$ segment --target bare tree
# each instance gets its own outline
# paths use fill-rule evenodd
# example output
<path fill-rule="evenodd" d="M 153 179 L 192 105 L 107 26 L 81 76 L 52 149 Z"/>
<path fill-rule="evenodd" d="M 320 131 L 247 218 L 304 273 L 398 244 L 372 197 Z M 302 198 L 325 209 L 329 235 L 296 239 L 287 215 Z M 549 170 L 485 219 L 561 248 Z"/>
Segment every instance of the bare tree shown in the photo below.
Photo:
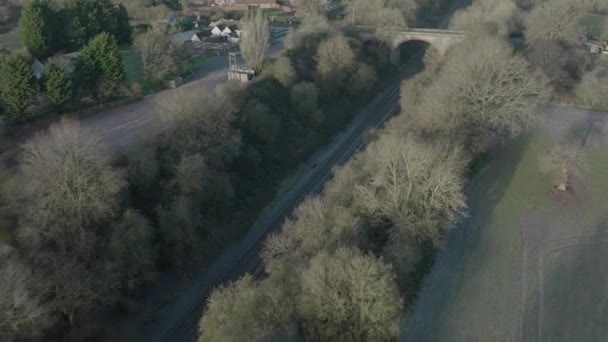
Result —
<path fill-rule="evenodd" d="M 282 320 L 286 318 L 276 316 L 285 309 L 273 301 L 277 296 L 259 284 L 249 275 L 248 274 L 231 284 L 217 288 L 213 291 L 208 299 L 207 306 L 199 325 L 200 333 L 199 342 L 216 341 L 236 342 L 247 341 L 259 341 L 269 336 L 276 328 L 276 319 Z"/>
<path fill-rule="evenodd" d="M 298 10 L 297 12 L 305 16 L 316 15 L 325 15 L 327 8 L 328 0 L 290 0 Z"/>
<path fill-rule="evenodd" d="M 392 31 L 407 28 L 409 23 L 413 21 L 415 13 L 418 7 L 417 1 L 407 0 L 354 0 L 349 3 L 347 10 L 347 22 L 354 24 L 368 25 L 377 27 L 379 31 Z"/>
<path fill-rule="evenodd" d="M 270 74 L 280 82 L 283 86 L 288 87 L 294 83 L 297 78 L 297 74 L 288 57 L 281 56 L 273 63 L 270 69 Z"/>
<path fill-rule="evenodd" d="M 182 53 L 181 48 L 174 44 L 172 42 L 165 27 L 163 26 L 156 26 L 144 33 L 137 35 L 134 41 L 134 48 L 141 62 L 142 71 L 148 79 L 157 80 L 161 80 L 178 72 L 180 68 L 181 58 Z"/>
<path fill-rule="evenodd" d="M 446 60 L 443 70 L 423 97 L 419 107 L 414 110 L 404 112 L 405 116 L 409 117 L 411 128 L 433 133 L 441 132 L 456 140 L 461 140 L 466 148 L 474 152 L 482 151 L 502 139 L 516 136 L 540 120 L 540 105 L 546 102 L 548 92 L 546 79 L 538 72 L 533 71 L 530 65 L 524 58 L 514 55 L 509 45 L 503 40 L 493 37 L 479 37 L 465 42 L 453 49 Z"/>
<path fill-rule="evenodd" d="M 315 84 L 310 82 L 301 82 L 296 84 L 291 88 L 290 97 L 290 102 L 292 107 L 298 116 L 304 121 L 308 123 L 317 124 L 321 123 L 323 120 L 323 115 L 319 108 L 318 101 L 319 93 L 318 95 L 318 90 Z"/>
<path fill-rule="evenodd" d="M 257 10 L 256 12 L 249 12 L 244 19 L 242 25 L 242 36 L 239 44 L 242 55 L 249 66 L 258 72 L 262 69 L 262 65 L 264 60 L 265 52 L 269 42 L 269 36 L 270 36 L 268 20 L 261 10 Z"/>
<path fill-rule="evenodd" d="M 128 210 L 123 213 L 122 219 L 118 223 L 114 225 L 110 239 L 109 250 L 112 258 L 113 266 L 119 273 L 126 288 L 132 289 L 141 284 L 154 278 L 156 274 L 156 263 L 158 256 L 158 249 L 154 241 L 154 228 L 145 216 L 133 210 Z"/>
<path fill-rule="evenodd" d="M 0 339 L 4 341 L 18 341 L 39 333 L 50 326 L 52 322 L 52 304 L 45 299 L 45 294 L 41 287 L 36 289 L 40 281 L 28 266 L 23 263 L 18 261 L 15 257 L 10 257 L 0 261 Z"/>
<path fill-rule="evenodd" d="M 376 83 L 377 79 L 377 75 L 375 69 L 369 65 L 361 62 L 357 64 L 356 70 L 353 74 L 349 82 L 351 86 L 348 88 L 350 96 L 364 96 L 370 92 L 374 87 Z"/>
<path fill-rule="evenodd" d="M 22 172 L 22 185 L 18 199 L 21 227 L 18 235 L 26 245 L 34 250 L 46 243 L 52 243 L 64 251 L 79 251 L 85 253 L 92 246 L 96 225 L 114 216 L 120 200 L 119 194 L 125 184 L 123 172 L 113 167 L 111 155 L 105 148 L 97 135 L 79 126 L 76 121 L 63 120 L 57 124 L 52 125 L 47 132 L 38 134 L 21 147 L 20 164 Z"/>
<path fill-rule="evenodd" d="M 347 38 L 342 35 L 338 34 L 324 41 L 319 45 L 315 59 L 317 63 L 317 73 L 325 91 L 329 94 L 338 94 L 343 91 L 346 86 L 346 80 L 353 69 L 356 65 L 356 58 L 355 53 L 350 46 Z"/>
<path fill-rule="evenodd" d="M 196 255 L 197 247 L 200 243 L 199 233 L 203 227 L 203 222 L 199 207 L 193 201 L 189 196 L 178 196 L 169 204 L 159 209 L 159 229 L 161 258 L 168 260 L 176 266 L 184 265 L 189 259 Z"/>
<path fill-rule="evenodd" d="M 451 29 L 468 31 L 477 34 L 486 34 L 489 32 L 502 36 L 506 36 L 509 34 L 513 24 L 513 19 L 516 8 L 515 2 L 508 0 L 476 0 L 469 6 L 456 12 L 451 19 L 450 24 Z"/>
<path fill-rule="evenodd" d="M 235 107 L 230 96 L 201 96 L 200 89 L 194 87 L 184 88 L 161 101 L 159 105 L 164 120 L 168 125 L 168 131 L 169 143 L 174 157 L 178 160 L 184 155 L 193 155 L 200 152 L 211 167 L 221 166 L 232 160 L 239 153 L 241 140 L 239 131 L 233 127 L 235 116 Z"/>
<path fill-rule="evenodd" d="M 306 200 L 294 211 L 294 219 L 286 221 L 280 232 L 271 236 L 266 240 L 264 249 L 262 253 L 266 264 L 269 269 L 281 267 L 297 268 L 306 264 L 308 260 L 321 251 L 330 251 L 342 245 L 356 245 L 360 234 L 359 220 L 352 211 L 336 203 L 330 203 L 326 197 L 317 197 Z"/>
<path fill-rule="evenodd" d="M 542 169 L 557 177 L 557 183 L 555 188 L 560 191 L 571 191 L 571 180 L 573 175 L 580 173 L 583 168 L 587 165 L 586 155 L 580 145 L 570 144 L 559 144 L 552 148 L 547 155 L 542 155 L 540 161 Z"/>
<path fill-rule="evenodd" d="M 574 1 L 568 0 L 559 0 L 555 1 L 546 1 L 534 7 L 526 19 L 525 24 L 525 30 L 526 40 L 528 44 L 534 44 L 539 41 L 548 40 L 573 42 L 576 38 L 580 31 L 578 23 L 579 9 Z"/>
<path fill-rule="evenodd" d="M 466 206 L 463 191 L 465 170 L 467 159 L 459 148 L 445 142 L 435 143 L 424 143 L 414 138 L 396 134 L 385 134 L 371 144 L 365 154 L 367 167 L 373 170 L 366 179 L 355 187 L 357 206 L 369 218 L 378 222 L 389 220 L 394 226 L 392 231 L 395 236 L 403 235 L 423 240 L 428 239 L 437 242 L 446 230 L 452 226 L 465 212 Z"/>
<path fill-rule="evenodd" d="M 590 58 L 586 49 L 582 49 L 576 44 L 572 44 L 562 41 L 542 40 L 528 46 L 525 55 L 532 65 L 540 70 L 550 79 L 553 86 L 557 88 L 566 89 L 570 90 L 590 63 Z"/>
<path fill-rule="evenodd" d="M 298 316 L 302 319 L 305 336 L 310 340 L 321 341 L 391 341 L 399 334 L 399 319 L 402 303 L 394 281 L 395 277 L 392 268 L 380 259 L 370 255 L 366 255 L 354 249 L 339 248 L 333 253 L 321 253 L 311 260 L 310 266 L 302 275 L 302 291 L 297 304 Z"/>
<path fill-rule="evenodd" d="M 120 283 L 118 278 L 102 261 L 86 265 L 70 257 L 65 257 L 54 255 L 46 255 L 49 260 L 50 264 L 45 275 L 44 284 L 48 287 L 54 301 L 55 306 L 61 315 L 67 318 L 68 323 L 72 325 L 80 319 L 87 317 L 94 309 L 115 304 L 119 297 L 118 287 Z"/>
<path fill-rule="evenodd" d="M 325 16 L 317 15 L 307 15 L 302 20 L 301 24 L 296 31 L 291 30 L 285 39 L 285 46 L 289 48 L 295 48 L 304 45 L 309 37 L 327 37 L 335 33 L 336 31 L 335 27 L 330 24 Z"/>
<path fill-rule="evenodd" d="M 248 101 L 242 114 L 243 115 L 245 131 L 249 133 L 253 138 L 263 143 L 271 143 L 275 141 L 280 129 L 280 120 L 278 116 L 273 114 L 268 106 L 254 99 Z"/>

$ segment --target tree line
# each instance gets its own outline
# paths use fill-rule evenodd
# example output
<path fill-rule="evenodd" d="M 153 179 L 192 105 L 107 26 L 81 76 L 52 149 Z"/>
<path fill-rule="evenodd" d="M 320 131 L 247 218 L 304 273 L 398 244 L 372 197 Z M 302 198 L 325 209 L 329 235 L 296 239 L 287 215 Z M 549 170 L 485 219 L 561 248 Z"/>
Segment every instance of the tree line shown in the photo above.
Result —
<path fill-rule="evenodd" d="M 0 98 L 5 114 L 18 123 L 28 121 L 52 111 L 58 112 L 68 109 L 78 108 L 82 103 L 99 102 L 119 96 L 129 92 L 124 86 L 125 72 L 118 45 L 131 42 L 131 30 L 128 15 L 124 6 L 120 5 L 116 6 L 109 0 L 98 1 L 86 0 L 68 0 L 63 8 L 56 10 L 43 1 L 34 1 L 24 6 L 20 20 L 20 35 L 23 43 L 30 55 L 13 54 L 0 58 Z M 33 68 L 34 59 L 45 69 L 40 71 L 41 75 L 35 75 Z M 59 53 L 78 51 L 79 55 L 72 60 Z"/>
<path fill-rule="evenodd" d="M 539 122 L 552 87 L 551 79 L 523 53 L 515 51 L 500 27 L 503 16 L 480 15 L 480 1 L 454 15 L 452 23 L 463 23 L 463 16 L 472 18 L 470 36 L 442 57 L 430 48 L 425 57 L 425 71 L 402 84 L 401 113 L 370 139 L 366 149 L 337 170 L 321 194 L 305 200 L 284 224 L 281 231 L 267 238 L 262 253 L 266 276 L 258 281 L 247 275 L 232 283 L 223 285 L 212 292 L 200 322 L 200 341 L 282 340 L 327 341 L 393 341 L 399 336 L 399 323 L 405 310 L 414 302 L 421 279 L 428 270 L 446 232 L 467 215 L 464 187 L 471 171 L 471 162 L 491 149 L 516 137 Z M 497 9 L 484 3 L 482 12 Z M 476 29 L 475 25 L 498 28 L 494 30 Z"/>
<path fill-rule="evenodd" d="M 131 27 L 129 21 L 129 16 L 125 6 L 121 4 L 115 5 L 112 0 L 68 0 L 57 11 L 44 1 L 33 1 L 22 9 L 19 27 L 23 44 L 32 56 L 41 60 L 60 52 L 67 52 L 78 51 L 93 38 L 103 32 L 113 35 L 119 44 L 128 44 L 131 40 Z"/>
<path fill-rule="evenodd" d="M 31 139 L 20 148 L 17 173 L 3 181 L 2 207 L 15 222 L 16 230 L 8 254 L 0 260 L 0 272 L 7 280 L 0 287 L 0 337 L 4 340 L 42 338 L 53 333 L 78 339 L 101 334 L 103 328 L 91 316 L 99 311 L 124 309 L 142 285 L 154 281 L 160 272 L 168 270 L 186 270 L 243 232 L 273 192 L 280 179 L 348 120 L 350 114 L 372 91 L 378 74 L 382 71 L 356 40 L 345 36 L 324 23 L 331 30 L 319 32 L 296 44 L 281 58 L 264 62 L 258 79 L 250 84 L 229 83 L 206 97 L 195 87 L 180 89 L 158 105 L 166 127 L 164 133 L 152 142 L 143 144 L 118 157 L 113 156 L 99 136 L 73 121 L 62 121 Z M 331 67 L 352 72 L 352 76 L 331 80 L 327 70 Z M 340 46 L 340 56 L 349 56 L 346 60 L 333 58 L 330 46 Z M 353 94 L 346 83 L 360 90 Z"/>

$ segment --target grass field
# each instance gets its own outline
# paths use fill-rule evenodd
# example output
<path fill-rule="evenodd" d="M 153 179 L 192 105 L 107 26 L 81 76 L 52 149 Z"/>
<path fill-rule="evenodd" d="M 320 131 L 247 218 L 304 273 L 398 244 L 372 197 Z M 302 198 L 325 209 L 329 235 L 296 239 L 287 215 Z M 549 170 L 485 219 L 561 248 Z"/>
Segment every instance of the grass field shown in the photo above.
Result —
<path fill-rule="evenodd" d="M 144 78 L 141 70 L 141 66 L 139 60 L 137 56 L 132 48 L 127 48 L 120 51 L 123 61 L 127 78 L 130 81 L 140 81 Z"/>
<path fill-rule="evenodd" d="M 19 33 L 17 30 L 14 30 L 8 33 L 0 34 L 0 48 L 5 48 L 11 51 L 15 51 L 18 50 L 23 47 L 20 40 Z"/>
<path fill-rule="evenodd" d="M 593 37 L 597 39 L 608 40 L 608 16 L 597 15 L 593 14 L 588 14 L 580 17 L 580 23 L 583 28 Z"/>
<path fill-rule="evenodd" d="M 195 68 L 199 67 L 206 62 L 211 58 L 216 55 L 208 53 L 196 57 L 192 59 L 192 64 L 194 69 Z"/>
<path fill-rule="evenodd" d="M 608 335 L 608 302 L 608 268 L 605 262 L 608 256 L 608 192 L 608 156 L 604 131 L 608 114 L 594 116 L 590 121 L 581 110 L 557 109 L 559 116 L 549 118 L 549 125 L 530 134 L 496 153 L 494 161 L 472 183 L 468 192 L 471 217 L 451 233 L 432 272 L 425 281 L 415 309 L 411 312 L 402 337 L 404 341 L 467 341 L 575 341 L 579 342 L 600 341 Z M 574 182 L 575 194 L 557 198 L 550 195 L 552 179 L 539 171 L 538 156 L 543 153 L 557 140 L 569 139 L 580 142 L 587 133 L 588 168 Z"/>

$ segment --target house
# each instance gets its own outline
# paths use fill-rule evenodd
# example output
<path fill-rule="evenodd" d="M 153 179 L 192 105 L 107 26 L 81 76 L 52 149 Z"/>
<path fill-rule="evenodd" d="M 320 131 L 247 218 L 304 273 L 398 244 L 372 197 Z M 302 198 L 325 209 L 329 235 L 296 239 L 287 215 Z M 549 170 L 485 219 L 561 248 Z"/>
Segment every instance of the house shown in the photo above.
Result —
<path fill-rule="evenodd" d="M 277 0 L 234 0 L 233 5 L 232 3 L 231 9 L 249 10 L 259 8 L 263 9 L 278 8 L 280 7 Z"/>
<path fill-rule="evenodd" d="M 232 24 L 234 25 L 219 24 L 213 28 L 211 32 L 213 36 L 220 36 L 231 37 L 229 36 L 240 37 L 241 30 L 238 29 L 237 25 Z"/>
<path fill-rule="evenodd" d="M 191 41 L 195 43 L 200 43 L 206 40 L 210 37 L 212 36 L 212 30 L 207 29 L 196 33 L 190 38 L 190 42 Z"/>
<path fill-rule="evenodd" d="M 170 38 L 171 42 L 175 44 L 180 45 L 186 42 L 191 42 L 195 35 L 196 35 L 202 31 L 200 30 L 191 30 L 189 31 L 182 32 L 172 35 Z"/>
<path fill-rule="evenodd" d="M 43 63 L 36 59 L 34 61 L 31 67 L 33 73 L 35 78 L 39 80 L 44 76 L 45 68 L 47 63 L 53 63 L 64 71 L 67 75 L 71 75 L 74 71 L 76 67 L 76 62 L 80 56 L 80 52 L 71 52 L 73 53 L 59 54 L 49 58 Z"/>
<path fill-rule="evenodd" d="M 589 53 L 594 54 L 608 54 L 608 42 L 595 40 L 590 37 L 586 35 L 580 35 L 579 37 L 579 41 L 588 49 Z"/>

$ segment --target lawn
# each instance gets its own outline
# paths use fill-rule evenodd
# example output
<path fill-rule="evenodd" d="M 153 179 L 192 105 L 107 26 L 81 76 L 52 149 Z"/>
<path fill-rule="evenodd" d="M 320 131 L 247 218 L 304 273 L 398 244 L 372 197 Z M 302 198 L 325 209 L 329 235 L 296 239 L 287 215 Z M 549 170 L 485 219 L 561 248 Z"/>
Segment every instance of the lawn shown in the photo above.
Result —
<path fill-rule="evenodd" d="M 608 243 L 599 243 L 592 245 L 566 248 L 554 251 L 547 255 L 546 266 L 546 271 L 551 277 L 545 281 L 550 282 L 545 290 L 544 299 L 547 315 L 543 322 L 544 340 L 558 342 L 580 341 L 584 335 L 586 341 L 605 341 L 608 334 L 608 324 L 598 324 L 600 319 L 608 319 L 608 261 Z"/>
<path fill-rule="evenodd" d="M 425 280 L 417 305 L 409 314 L 411 318 L 404 325 L 402 341 L 573 341 L 582 342 L 603 340 L 599 337 L 608 334 L 607 326 L 608 270 L 605 261 L 608 256 L 608 230 L 608 213 L 605 206 L 608 201 L 608 161 L 603 130 L 582 130 L 573 128 L 584 122 L 573 114 L 559 118 L 559 124 L 550 123 L 550 129 L 539 129 L 495 153 L 493 162 L 479 174 L 469 187 L 468 194 L 471 216 L 448 235 L 445 247 L 431 273 Z M 558 199 L 550 195 L 552 180 L 538 169 L 538 156 L 546 152 L 556 139 L 568 138 L 582 142 L 581 134 L 590 132 L 594 135 L 587 146 L 589 166 L 575 181 L 575 194 Z"/>
<path fill-rule="evenodd" d="M 120 51 L 125 69 L 127 80 L 132 81 L 142 81 L 144 77 L 142 73 L 140 62 L 135 52 L 132 48 L 125 48 Z"/>
<path fill-rule="evenodd" d="M 208 53 L 206 54 L 200 55 L 192 59 L 192 64 L 193 68 L 199 67 L 200 66 L 210 59 L 212 57 L 217 55 L 209 53 Z"/>
<path fill-rule="evenodd" d="M 608 16 L 599 15 L 591 14 L 586 14 L 580 18 L 580 24 L 594 39 L 608 40 Z"/>
<path fill-rule="evenodd" d="M 20 41 L 19 32 L 16 30 L 7 33 L 1 34 L 0 35 L 0 48 L 5 48 L 11 51 L 15 51 L 21 49 L 23 46 Z"/>

